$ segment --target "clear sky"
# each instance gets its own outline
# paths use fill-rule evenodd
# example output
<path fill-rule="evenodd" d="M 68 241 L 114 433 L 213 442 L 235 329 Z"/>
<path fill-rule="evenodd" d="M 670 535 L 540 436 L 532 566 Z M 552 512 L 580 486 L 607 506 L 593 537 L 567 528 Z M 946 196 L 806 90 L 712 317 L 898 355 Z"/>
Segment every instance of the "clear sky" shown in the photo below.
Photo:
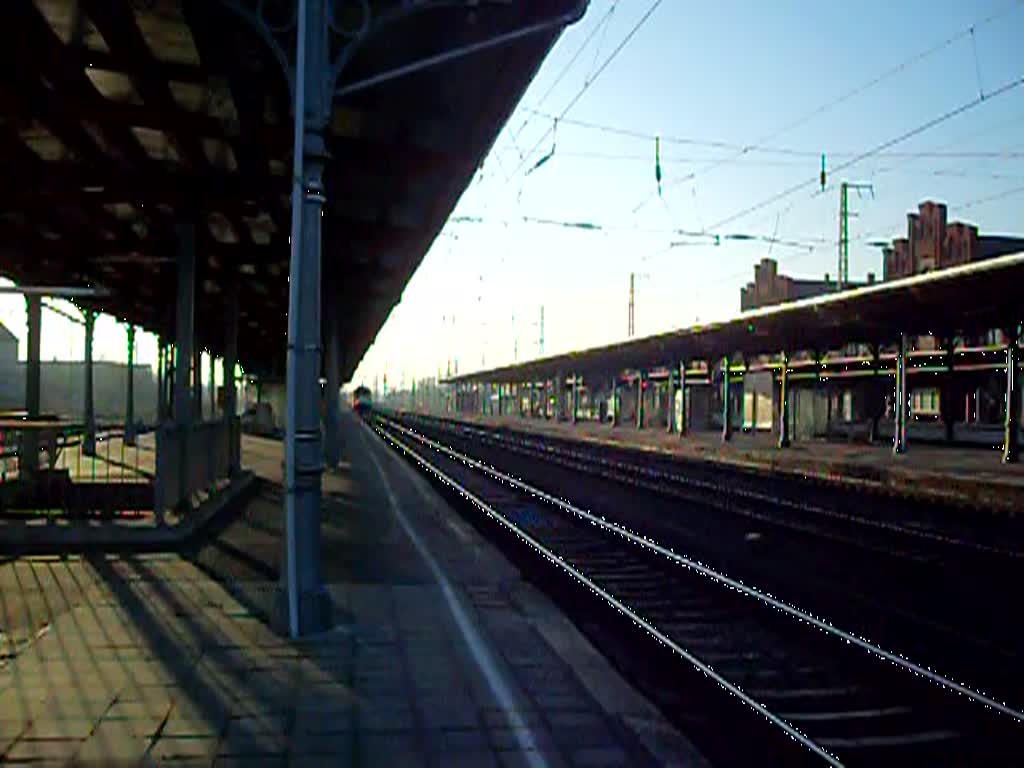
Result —
<path fill-rule="evenodd" d="M 824 194 L 817 184 L 822 152 L 834 168 L 1024 76 L 1024 3 L 1020 0 L 866 0 L 854 5 L 806 0 L 692 2 L 665 0 L 602 72 L 601 67 L 654 0 L 592 0 L 585 18 L 561 37 L 380 333 L 351 382 L 372 384 L 387 372 L 390 386 L 446 371 L 449 361 L 463 372 L 538 356 L 540 307 L 544 307 L 545 355 L 626 338 L 629 273 L 636 272 L 636 333 L 645 335 L 737 313 L 740 286 L 753 278 L 753 263 L 770 254 L 784 273 L 819 277 L 837 271 L 838 181 L 872 183 L 875 195 L 853 200 L 851 278 L 881 271 L 881 252 L 867 243 L 905 233 L 906 213 L 928 198 L 947 202 L 951 216 L 978 224 L 982 233 L 1024 234 L 1024 86 L 1015 87 L 834 174 Z M 44 311 L 43 358 L 82 358 L 82 328 Z M 125 330 L 107 317 L 97 324 L 97 358 L 125 360 Z M 24 340 L 24 305 L 20 297 L 0 296 L 0 320 Z M 786 243 L 725 240 L 718 246 L 679 231 L 726 235 L 753 235 Z M 655 134 L 662 136 L 663 195 L 657 196 L 654 170 Z M 140 363 L 156 364 L 156 342 L 146 334 L 140 340 Z M 558 125 L 530 110 L 559 115 L 590 84 Z M 538 221 L 590 223 L 601 229 L 572 228 Z M 771 198 L 802 182 L 808 185 L 773 202 Z M 525 172 L 554 149 L 549 160 L 531 173 Z"/>
<path fill-rule="evenodd" d="M 543 305 L 545 355 L 626 338 L 629 274 L 636 271 L 636 333 L 644 335 L 738 313 L 740 286 L 753 278 L 753 263 L 770 254 L 785 273 L 819 277 L 837 272 L 838 181 L 872 183 L 875 197 L 852 198 L 850 278 L 881 272 L 881 250 L 866 243 L 905 234 L 907 213 L 928 197 L 948 203 L 951 217 L 977 223 L 982 233 L 1024 233 L 1024 86 L 1009 90 L 837 173 L 823 194 L 817 181 L 822 152 L 832 168 L 1024 76 L 1024 3 L 995 0 L 868 0 L 855 4 L 792 0 L 701 3 L 665 0 L 601 74 L 594 74 L 652 3 L 648 0 L 592 0 L 586 17 L 560 39 L 429 253 L 356 373 L 353 384 L 388 375 L 389 386 L 446 371 L 450 358 L 463 372 L 538 356 L 540 311 Z M 751 241 L 724 241 L 717 247 L 671 230 L 752 235 L 796 242 L 806 247 Z M 733 221 L 731 217 L 805 180 L 808 186 Z M 663 195 L 655 192 L 655 134 L 662 136 Z M 530 110 L 560 115 L 590 79 L 591 84 L 550 136 L 553 121 Z M 537 219 L 600 225 L 597 231 L 538 223 Z M 637 137 L 579 125 L 574 120 L 628 131 Z M 527 176 L 525 172 L 554 148 L 552 158 Z"/>

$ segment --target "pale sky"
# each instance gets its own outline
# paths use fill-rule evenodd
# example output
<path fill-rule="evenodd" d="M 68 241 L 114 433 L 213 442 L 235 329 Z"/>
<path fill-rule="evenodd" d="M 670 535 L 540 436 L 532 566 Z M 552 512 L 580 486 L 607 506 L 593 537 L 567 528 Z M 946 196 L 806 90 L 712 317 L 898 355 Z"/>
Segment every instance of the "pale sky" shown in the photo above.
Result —
<path fill-rule="evenodd" d="M 803 181 L 817 180 L 823 152 L 834 167 L 1024 76 L 1024 2 L 917 0 L 847 4 L 791 0 L 769 3 L 738 2 L 686 3 L 666 0 L 565 116 L 552 140 L 552 121 L 529 110 L 560 114 L 652 3 L 643 0 L 609 0 L 592 0 L 587 16 L 560 39 L 415 276 L 354 376 L 353 385 L 387 373 L 391 388 L 413 376 L 432 376 L 457 357 L 460 372 L 513 362 L 538 355 L 540 307 L 545 306 L 545 355 L 626 339 L 629 273 L 636 272 L 636 332 L 646 335 L 739 312 L 739 288 L 753 277 L 753 264 L 770 254 L 787 274 L 820 277 L 837 272 L 838 181 L 872 183 L 875 197 L 852 198 L 850 278 L 881 271 L 881 251 L 865 243 L 906 234 L 906 214 L 928 197 L 948 203 L 951 217 L 977 223 L 982 233 L 1024 234 L 1024 86 L 1012 89 L 843 170 L 822 194 L 817 181 L 750 214 L 715 225 Z M 802 247 L 737 240 L 712 247 L 671 230 L 750 235 L 797 241 Z M 654 135 L 661 134 L 662 198 L 655 191 Z M 538 223 L 538 219 L 601 225 L 600 231 Z M 524 174 L 554 147 L 554 154 L 542 167 Z M 817 111 L 863 85 L 863 90 L 834 106 Z M 737 157 L 737 147 L 757 147 Z"/>
<path fill-rule="evenodd" d="M 371 385 L 387 371 L 390 386 L 446 372 L 449 360 L 463 372 L 538 356 L 542 305 L 546 355 L 626 338 L 629 273 L 636 272 L 636 334 L 645 335 L 738 313 L 740 286 L 753 278 L 753 265 L 767 254 L 778 260 L 783 273 L 817 277 L 837 271 L 838 181 L 872 183 L 875 196 L 851 197 L 851 279 L 881 272 L 881 251 L 866 243 L 905 234 L 906 213 L 928 198 L 948 203 L 951 216 L 979 225 L 981 233 L 1024 234 L 1024 87 L 1008 87 L 1024 78 L 1024 3 L 1019 0 L 870 0 L 854 5 L 800 0 L 694 3 L 666 0 L 600 74 L 596 74 L 653 0 L 591 0 L 589 12 L 556 45 L 374 343 L 350 383 Z M 81 358 L 83 329 L 44 309 L 43 358 Z M 97 322 L 96 358 L 125 360 L 125 327 L 103 317 Z M 19 296 L 0 296 L 0 320 L 25 342 L 24 302 Z M 156 339 L 139 334 L 139 362 L 156 365 Z M 824 194 L 816 181 L 824 152 L 828 168 L 858 160 L 829 179 Z M 980 98 L 986 100 L 901 142 L 896 139 Z M 663 194 L 657 196 L 654 135 L 660 135 Z M 718 247 L 709 244 L 715 234 L 753 236 L 785 242 L 723 240 Z M 552 115 L 559 115 L 586 88 L 552 134 Z M 893 145 L 864 159 L 856 158 L 891 140 Z M 547 163 L 526 173 L 554 149 Z M 585 221 L 592 230 L 564 225 Z"/>

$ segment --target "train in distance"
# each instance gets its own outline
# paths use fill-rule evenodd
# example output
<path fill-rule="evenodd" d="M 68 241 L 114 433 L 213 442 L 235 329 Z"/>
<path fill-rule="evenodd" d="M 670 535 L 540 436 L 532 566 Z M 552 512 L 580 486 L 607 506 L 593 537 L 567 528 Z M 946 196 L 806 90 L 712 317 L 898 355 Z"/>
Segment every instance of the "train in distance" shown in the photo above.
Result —
<path fill-rule="evenodd" d="M 355 389 L 352 395 L 352 407 L 359 415 L 366 415 L 372 411 L 372 394 L 369 388 L 361 385 Z"/>

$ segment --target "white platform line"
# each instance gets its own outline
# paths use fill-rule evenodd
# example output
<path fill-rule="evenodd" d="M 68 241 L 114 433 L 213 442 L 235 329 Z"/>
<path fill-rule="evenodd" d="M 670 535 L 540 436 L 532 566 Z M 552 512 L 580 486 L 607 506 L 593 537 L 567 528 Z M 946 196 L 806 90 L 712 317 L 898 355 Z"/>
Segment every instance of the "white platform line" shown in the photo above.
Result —
<path fill-rule="evenodd" d="M 384 445 L 366 424 L 362 424 L 361 434 L 366 450 L 382 481 L 389 504 L 400 524 L 441 589 L 448 609 L 497 703 L 506 714 L 513 729 L 520 750 L 532 768 L 547 768 L 547 762 L 538 747 L 533 733 L 516 707 L 515 698 L 509 685 L 483 639 L 464 609 L 444 571 L 411 525 L 394 493 L 389 479 L 376 455 L 374 448 L 366 438 L 368 431 L 377 445 Z M 410 466 L 397 457 L 393 457 L 414 480 L 415 476 Z M 413 482 L 418 492 L 423 494 L 419 484 Z"/>

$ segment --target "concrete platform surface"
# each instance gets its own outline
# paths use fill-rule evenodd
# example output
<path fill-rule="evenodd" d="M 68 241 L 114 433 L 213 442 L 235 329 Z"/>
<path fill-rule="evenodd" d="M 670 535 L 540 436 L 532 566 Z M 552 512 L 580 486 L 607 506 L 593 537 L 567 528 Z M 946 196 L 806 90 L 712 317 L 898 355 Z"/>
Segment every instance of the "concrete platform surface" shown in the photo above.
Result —
<path fill-rule="evenodd" d="M 519 573 L 354 417 L 345 415 L 343 467 L 325 477 L 323 559 L 326 581 L 336 605 L 336 626 L 324 634 L 294 642 L 273 635 L 265 623 L 282 550 L 281 444 L 247 438 L 242 461 L 260 477 L 258 492 L 237 515 L 194 551 L 176 554 L 11 559 L 0 564 L 0 755 L 5 764 L 76 764 L 474 766 L 702 765 L 703 760 L 651 705 L 622 680 L 552 604 L 523 581 Z"/>
<path fill-rule="evenodd" d="M 864 489 L 881 490 L 903 496 L 1011 513 L 1024 511 L 1024 463 L 1003 465 L 1000 451 L 968 447 L 909 444 L 907 453 L 895 456 L 889 443 L 871 444 L 819 439 L 794 441 L 788 449 L 778 449 L 775 434 L 735 432 L 730 442 L 722 444 L 720 431 L 694 430 L 683 436 L 667 433 L 664 424 L 639 430 L 632 425 L 613 426 L 590 421 L 571 422 L 503 416 L 461 414 L 444 416 L 468 423 L 504 427 L 559 437 L 673 454 L 683 458 L 710 461 L 751 469 L 813 477 Z"/>

